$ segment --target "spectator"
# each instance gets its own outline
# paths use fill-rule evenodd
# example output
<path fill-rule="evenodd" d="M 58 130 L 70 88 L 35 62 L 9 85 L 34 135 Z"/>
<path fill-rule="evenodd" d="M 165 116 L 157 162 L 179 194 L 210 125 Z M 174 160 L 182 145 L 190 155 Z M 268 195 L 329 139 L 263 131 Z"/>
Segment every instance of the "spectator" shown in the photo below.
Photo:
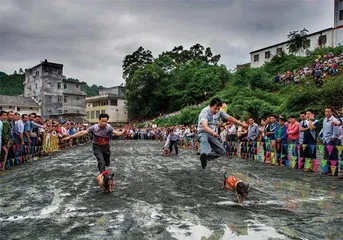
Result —
<path fill-rule="evenodd" d="M 332 164 L 332 163 L 336 161 L 336 165 L 334 166 L 337 166 L 338 154 L 338 150 L 336 146 L 340 145 L 339 132 L 339 127 L 337 126 L 333 126 L 335 122 L 339 121 L 333 116 L 334 110 L 332 107 L 326 107 L 325 112 L 325 118 L 323 122 L 323 127 L 322 132 L 323 138 L 323 142 L 325 146 L 324 151 L 325 149 L 324 158 L 324 159 L 329 160 L 328 163 L 328 171 L 325 173 L 328 175 L 337 176 L 338 174 L 338 167 L 336 167 L 334 173 L 331 168 Z"/>
<path fill-rule="evenodd" d="M 276 161 L 277 161 L 275 165 L 283 165 L 281 161 L 280 162 L 281 159 L 286 160 L 287 160 L 288 150 L 287 138 L 288 140 L 287 131 L 286 120 L 285 118 L 281 116 L 279 119 L 279 123 L 275 130 L 274 136 L 276 140 Z"/>

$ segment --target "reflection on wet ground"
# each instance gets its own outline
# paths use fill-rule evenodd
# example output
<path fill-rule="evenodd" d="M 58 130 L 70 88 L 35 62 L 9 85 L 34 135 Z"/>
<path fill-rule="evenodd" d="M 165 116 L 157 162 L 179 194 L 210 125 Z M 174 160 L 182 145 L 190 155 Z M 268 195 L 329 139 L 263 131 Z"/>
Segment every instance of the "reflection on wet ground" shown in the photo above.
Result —
<path fill-rule="evenodd" d="M 111 168 L 114 172 L 117 185 L 113 194 L 103 194 L 95 183 L 97 172 L 96 161 L 92 153 L 90 145 L 79 146 L 51 157 L 36 161 L 30 166 L 21 166 L 13 170 L 0 173 L 1 201 L 0 219 L 1 223 L 0 235 L 7 239 L 171 239 L 339 239 L 343 234 L 342 226 L 343 218 L 343 181 L 335 178 L 312 173 L 304 173 L 296 170 L 267 165 L 249 160 L 221 158 L 210 162 L 205 171 L 201 168 L 199 158 L 192 150 L 181 150 L 179 156 L 162 157 L 161 142 L 132 142 L 116 141 L 112 143 L 112 159 Z M 226 171 L 250 184 L 253 188 L 244 206 L 237 204 L 234 194 L 222 190 L 223 175 Z"/>

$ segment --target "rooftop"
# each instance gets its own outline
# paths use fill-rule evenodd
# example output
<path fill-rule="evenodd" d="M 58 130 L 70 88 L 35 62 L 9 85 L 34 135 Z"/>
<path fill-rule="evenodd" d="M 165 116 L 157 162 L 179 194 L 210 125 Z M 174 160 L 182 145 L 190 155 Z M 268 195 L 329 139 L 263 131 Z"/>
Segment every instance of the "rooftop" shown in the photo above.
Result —
<path fill-rule="evenodd" d="M 55 63 L 46 61 L 48 60 L 46 58 L 45 61 L 43 61 L 39 64 L 31 68 L 25 70 L 29 70 L 37 67 L 41 65 L 49 66 L 58 67 L 63 67 L 63 64 Z"/>
<path fill-rule="evenodd" d="M 123 95 L 115 94 L 104 94 L 102 95 L 95 96 L 89 97 L 87 97 L 85 98 L 85 102 L 92 102 L 98 100 L 115 99 L 125 99 L 121 96 Z"/>
<path fill-rule="evenodd" d="M 32 99 L 28 97 L 11 96 L 5 95 L 0 95 L 0 105 L 5 105 L 12 106 L 10 105 L 25 107 L 39 107 L 41 106 Z"/>

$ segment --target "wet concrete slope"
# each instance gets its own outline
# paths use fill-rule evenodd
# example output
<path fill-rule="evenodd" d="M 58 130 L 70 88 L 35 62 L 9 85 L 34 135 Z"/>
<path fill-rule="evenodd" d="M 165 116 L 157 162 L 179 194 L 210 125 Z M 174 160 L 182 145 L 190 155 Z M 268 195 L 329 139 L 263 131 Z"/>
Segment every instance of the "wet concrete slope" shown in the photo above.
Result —
<path fill-rule="evenodd" d="M 91 150 L 91 145 L 83 145 L 34 162 L 31 166 L 26 165 L 18 167 L 13 170 L 0 173 L 1 200 L 0 204 L 1 238 L 6 239 L 232 239 L 343 239 L 343 180 L 316 174 L 305 173 L 282 167 L 274 167 L 250 160 L 221 158 L 211 162 L 205 170 L 201 168 L 199 158 L 192 150 L 181 150 L 179 156 L 172 155 L 166 158 L 161 155 L 162 143 L 146 141 L 113 141 L 111 170 L 115 173 L 116 188 L 112 194 L 103 194 L 95 182 L 97 171 L 96 161 Z M 253 188 L 245 205 L 241 206 L 237 204 L 234 194 L 221 190 L 225 170 L 249 183 Z"/>

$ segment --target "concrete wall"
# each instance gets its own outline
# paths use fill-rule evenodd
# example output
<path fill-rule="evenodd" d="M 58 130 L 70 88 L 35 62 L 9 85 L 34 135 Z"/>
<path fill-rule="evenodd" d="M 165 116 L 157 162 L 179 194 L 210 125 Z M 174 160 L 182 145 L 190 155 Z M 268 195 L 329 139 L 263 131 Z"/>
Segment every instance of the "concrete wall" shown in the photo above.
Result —
<path fill-rule="evenodd" d="M 62 108 L 63 110 L 63 99 L 62 94 L 55 93 L 51 93 L 45 92 L 47 93 L 43 93 L 42 108 L 42 113 L 43 117 L 47 118 L 51 115 L 61 114 L 63 113 Z"/>
<path fill-rule="evenodd" d="M 334 26 L 335 28 L 339 26 L 343 25 L 343 18 L 341 21 L 339 18 L 339 14 L 340 16 L 339 11 L 343 9 L 343 1 L 337 0 L 333 0 L 335 1 L 334 4 Z"/>
<path fill-rule="evenodd" d="M 35 114 L 41 115 L 41 108 L 39 107 L 25 107 L 15 106 L 11 106 L 11 109 L 9 105 L 3 105 L 2 108 L 2 110 L 7 111 L 12 111 L 20 113 L 21 115 L 24 114 L 37 113 Z"/>
<path fill-rule="evenodd" d="M 125 100 L 123 99 L 117 99 L 117 106 L 108 105 L 104 106 L 100 106 L 94 107 L 94 106 L 93 102 L 98 102 L 100 101 L 93 98 L 95 100 L 90 103 L 86 103 L 86 118 L 89 122 L 94 123 L 98 122 L 98 118 L 96 115 L 96 111 L 99 111 L 100 114 L 103 111 L 108 114 L 110 118 L 109 121 L 111 123 L 124 123 L 128 122 L 128 116 L 126 108 Z M 92 111 L 93 113 L 93 119 L 92 116 Z M 108 100 L 109 102 L 110 104 L 110 100 Z M 103 101 L 105 100 L 100 100 Z"/>
<path fill-rule="evenodd" d="M 103 112 L 109 114 L 108 107 L 109 106 L 99 106 L 97 107 L 92 107 L 86 108 L 86 118 L 89 122 L 94 123 L 98 122 L 99 121 L 96 113 L 98 110 L 100 115 L 101 114 L 103 110 L 104 111 L 106 112 Z M 110 120 L 111 122 L 111 119 Z"/>
<path fill-rule="evenodd" d="M 26 68 L 25 72 L 24 89 L 24 97 L 29 97 L 34 98 L 37 102 L 41 102 L 42 101 L 41 90 L 43 84 L 42 81 L 41 77 L 42 73 L 42 66 L 40 65 L 36 67 L 28 70 Z"/>
<path fill-rule="evenodd" d="M 128 122 L 128 114 L 126 109 L 126 105 L 124 104 L 125 100 L 121 99 L 118 99 L 118 106 L 113 106 L 109 105 L 108 108 L 109 113 L 108 113 L 110 117 L 110 122 L 121 122 L 125 123 Z"/>
<path fill-rule="evenodd" d="M 74 95 L 64 94 L 63 97 L 63 113 L 74 113 L 85 114 L 85 96 L 83 95 Z M 66 97 L 67 101 L 67 102 L 64 101 Z"/>
<path fill-rule="evenodd" d="M 108 89 L 99 90 L 99 95 L 113 94 L 118 95 L 119 98 L 125 98 L 125 87 L 121 87 L 117 86 L 117 87 L 108 88 Z"/>
<path fill-rule="evenodd" d="M 62 87 L 63 91 L 63 93 L 76 94 L 85 95 L 85 92 L 82 91 L 82 85 L 84 84 L 79 83 L 75 83 L 67 82 L 63 81 Z M 65 84 L 67 88 L 66 89 L 64 88 Z"/>

